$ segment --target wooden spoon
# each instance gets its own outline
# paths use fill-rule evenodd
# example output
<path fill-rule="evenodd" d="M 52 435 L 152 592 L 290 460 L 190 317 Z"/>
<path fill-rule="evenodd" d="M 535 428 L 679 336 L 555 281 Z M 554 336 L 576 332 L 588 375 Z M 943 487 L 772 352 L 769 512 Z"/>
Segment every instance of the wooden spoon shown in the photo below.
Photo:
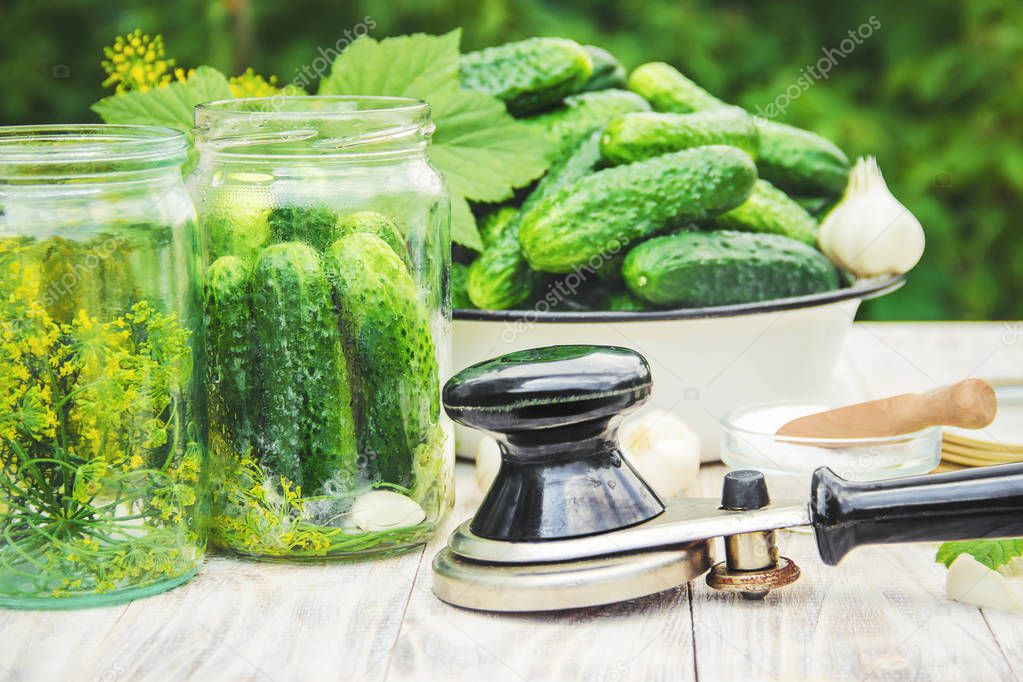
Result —
<path fill-rule="evenodd" d="M 910 393 L 852 405 L 805 416 L 788 422 L 778 429 L 777 435 L 787 437 L 832 439 L 881 438 L 907 434 L 932 426 L 954 426 L 970 429 L 979 429 L 991 424 L 997 412 L 997 401 L 993 388 L 985 381 L 978 379 L 967 379 L 956 384 L 923 394 Z"/>

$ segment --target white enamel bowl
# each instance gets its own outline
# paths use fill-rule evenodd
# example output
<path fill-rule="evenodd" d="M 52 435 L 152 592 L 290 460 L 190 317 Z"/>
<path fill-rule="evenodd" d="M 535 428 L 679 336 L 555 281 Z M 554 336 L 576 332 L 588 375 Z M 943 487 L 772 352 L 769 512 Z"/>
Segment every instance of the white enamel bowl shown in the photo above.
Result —
<path fill-rule="evenodd" d="M 720 418 L 737 407 L 754 403 L 802 400 L 825 395 L 846 337 L 861 301 L 887 294 L 903 286 L 904 277 L 886 277 L 858 283 L 851 287 L 821 294 L 739 305 L 646 312 L 561 312 L 454 310 L 453 364 L 456 371 L 481 361 L 513 351 L 556 344 L 600 344 L 627 347 L 644 354 L 653 369 L 654 391 L 647 408 L 671 409 L 695 429 L 701 440 L 703 461 L 719 460 Z M 474 457 L 481 434 L 463 427 L 456 427 L 457 452 L 463 456 Z"/>

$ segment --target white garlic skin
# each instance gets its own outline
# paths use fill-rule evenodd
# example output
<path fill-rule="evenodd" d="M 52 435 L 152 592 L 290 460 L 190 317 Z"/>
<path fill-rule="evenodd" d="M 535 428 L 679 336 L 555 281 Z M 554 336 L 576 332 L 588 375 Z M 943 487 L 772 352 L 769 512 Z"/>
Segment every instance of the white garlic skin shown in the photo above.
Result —
<path fill-rule="evenodd" d="M 946 595 L 951 599 L 983 608 L 991 608 L 1023 615 L 1023 587 L 1020 580 L 1008 578 L 982 564 L 968 554 L 962 554 L 950 565 L 946 581 Z"/>
<path fill-rule="evenodd" d="M 396 492 L 385 490 L 373 490 L 359 496 L 353 504 L 348 517 L 348 525 L 364 532 L 377 532 L 413 526 L 423 522 L 426 518 L 425 512 L 417 502 Z"/>
<path fill-rule="evenodd" d="M 625 420 L 619 431 L 619 439 L 623 454 L 629 462 L 662 499 L 667 500 L 683 497 L 697 480 L 700 464 L 701 443 L 698 436 L 683 420 L 669 410 L 651 409 Z"/>
<path fill-rule="evenodd" d="M 842 199 L 822 221 L 818 236 L 818 244 L 824 254 L 835 263 L 860 278 L 904 274 L 918 263 L 924 252 L 925 238 L 923 228 L 913 214 L 891 194 L 873 156 L 857 160 L 850 174 L 850 180 Z"/>

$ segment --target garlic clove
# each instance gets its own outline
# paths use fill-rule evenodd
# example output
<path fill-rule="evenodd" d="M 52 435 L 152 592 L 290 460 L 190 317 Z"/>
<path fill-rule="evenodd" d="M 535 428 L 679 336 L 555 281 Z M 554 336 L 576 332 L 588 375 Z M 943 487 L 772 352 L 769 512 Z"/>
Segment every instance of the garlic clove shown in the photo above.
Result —
<path fill-rule="evenodd" d="M 398 493 L 387 490 L 373 490 L 357 497 L 350 511 L 348 519 L 349 525 L 363 532 L 371 532 L 384 531 L 413 526 L 423 522 L 427 518 L 424 510 L 413 500 Z"/>
<path fill-rule="evenodd" d="M 481 492 L 485 493 L 492 484 L 500 467 L 500 450 L 497 441 L 489 436 L 485 436 L 480 439 L 477 449 L 475 464 L 475 469 L 477 484 Z"/>
<path fill-rule="evenodd" d="M 1010 579 L 980 563 L 973 557 L 966 553 L 956 558 L 949 568 L 946 583 L 946 594 L 951 599 L 983 608 L 992 608 L 1019 614 L 1023 614 L 1023 588 L 1018 580 Z"/>
<path fill-rule="evenodd" d="M 700 441 L 695 432 L 682 420 L 673 413 L 666 410 L 649 410 L 625 421 L 618 432 L 624 456 L 659 496 L 667 500 L 684 496 L 687 491 L 697 480 L 700 464 Z"/>

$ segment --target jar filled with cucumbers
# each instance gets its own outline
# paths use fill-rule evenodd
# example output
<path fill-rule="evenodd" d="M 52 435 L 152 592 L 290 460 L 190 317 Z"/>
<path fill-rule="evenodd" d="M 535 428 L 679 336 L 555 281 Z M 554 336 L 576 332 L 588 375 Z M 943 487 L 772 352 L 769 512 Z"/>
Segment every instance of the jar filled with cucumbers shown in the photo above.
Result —
<path fill-rule="evenodd" d="M 208 516 L 205 442 L 192 347 L 198 342 L 197 267 L 194 209 L 181 177 L 188 143 L 180 131 L 141 126 L 44 126 L 0 128 L 0 539 L 0 607 L 56 609 L 110 604 L 155 594 L 189 580 L 202 561 Z"/>
<path fill-rule="evenodd" d="M 208 103 L 196 109 L 197 168 L 191 179 L 199 211 L 204 264 L 202 300 L 205 333 L 204 384 L 208 415 L 213 495 L 212 544 L 233 554 L 267 560 L 315 560 L 395 553 L 424 543 L 453 504 L 453 441 L 439 404 L 440 379 L 449 371 L 450 293 L 447 278 L 450 258 L 449 201 L 443 181 L 425 156 L 432 131 L 429 106 L 413 99 L 369 97 L 274 97 Z"/>

